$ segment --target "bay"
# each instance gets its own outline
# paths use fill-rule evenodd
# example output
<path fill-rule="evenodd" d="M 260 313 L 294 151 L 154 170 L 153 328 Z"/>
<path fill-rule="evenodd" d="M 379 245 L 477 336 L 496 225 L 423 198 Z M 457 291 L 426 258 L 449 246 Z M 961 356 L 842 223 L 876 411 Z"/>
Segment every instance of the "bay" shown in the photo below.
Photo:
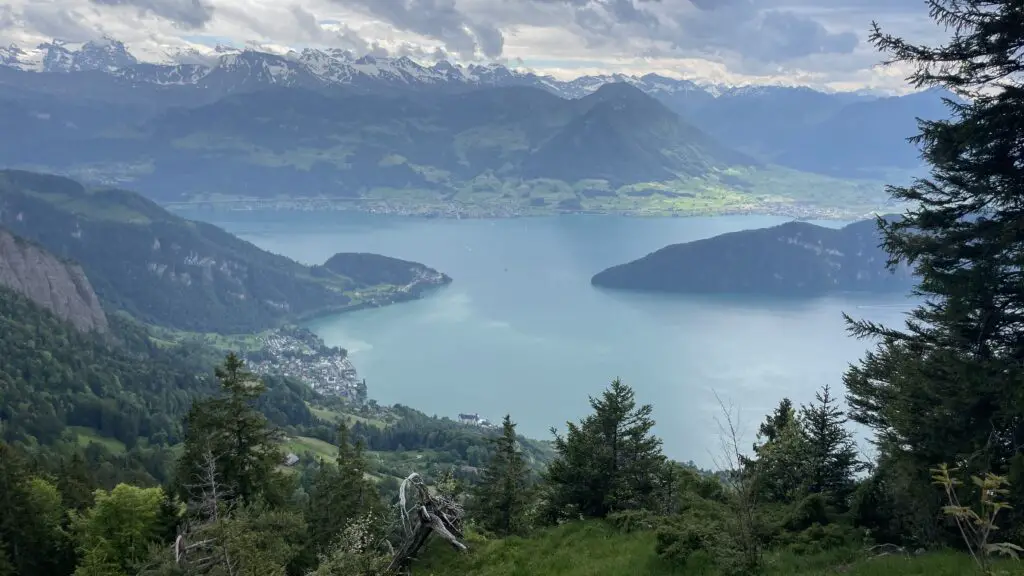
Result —
<path fill-rule="evenodd" d="M 184 216 L 210 221 L 268 250 L 311 264 L 320 263 L 339 251 L 367 251 L 418 261 L 448 273 L 455 282 L 419 301 L 317 319 L 308 325 L 329 344 L 347 347 L 360 374 L 367 379 L 370 396 L 384 404 L 401 403 L 437 415 L 455 417 L 461 412 L 477 413 L 495 422 L 508 412 L 525 435 L 549 439 L 549 427 L 559 427 L 588 413 L 588 395 L 597 395 L 616 376 L 635 388 L 639 402 L 653 404 L 659 434 L 670 457 L 711 466 L 719 447 L 719 398 L 739 412 L 744 445 L 749 445 L 763 416 L 785 395 L 798 404 L 811 401 L 817 389 L 827 383 L 842 397 L 842 374 L 871 344 L 847 336 L 841 312 L 889 324 L 898 323 L 913 303 L 901 295 L 844 295 L 807 299 L 658 295 L 607 291 L 590 286 L 590 277 L 605 267 L 637 258 L 664 246 L 733 231 L 776 225 L 786 219 L 767 216 L 644 219 L 612 216 L 572 216 L 500 220 L 417 219 L 338 212 L 188 212 Z"/>

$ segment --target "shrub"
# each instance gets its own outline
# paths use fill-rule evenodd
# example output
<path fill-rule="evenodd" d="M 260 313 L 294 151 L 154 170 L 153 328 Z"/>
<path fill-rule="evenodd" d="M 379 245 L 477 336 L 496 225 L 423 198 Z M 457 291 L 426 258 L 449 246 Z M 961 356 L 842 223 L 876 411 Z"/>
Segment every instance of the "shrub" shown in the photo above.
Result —
<path fill-rule="evenodd" d="M 661 523 L 661 518 L 646 510 L 628 510 L 610 514 L 607 518 L 608 522 L 621 532 L 628 533 L 644 530 L 651 530 L 657 528 Z"/>

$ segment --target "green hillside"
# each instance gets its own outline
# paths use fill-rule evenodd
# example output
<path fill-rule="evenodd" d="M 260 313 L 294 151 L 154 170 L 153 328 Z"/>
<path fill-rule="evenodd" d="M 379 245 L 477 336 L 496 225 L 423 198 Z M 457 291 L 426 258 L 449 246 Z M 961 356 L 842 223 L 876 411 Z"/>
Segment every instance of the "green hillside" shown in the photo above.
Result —
<path fill-rule="evenodd" d="M 880 245 L 881 237 L 875 220 L 863 220 L 838 229 L 819 226 L 806 222 L 793 221 L 767 228 L 746 230 L 664 247 L 641 258 L 605 269 L 592 277 L 592 285 L 607 288 L 676 293 L 731 294 L 769 294 L 777 296 L 811 296 L 838 292 L 905 293 L 912 288 L 915 280 L 909 267 L 901 266 L 894 272 L 887 268 L 887 255 Z"/>
<path fill-rule="evenodd" d="M 442 274 L 419 264 L 368 254 L 350 258 L 338 255 L 330 266 L 307 267 L 288 258 L 265 251 L 210 224 L 181 219 L 135 193 L 116 189 L 89 189 L 67 178 L 19 171 L 0 171 L 0 223 L 19 235 L 32 240 L 59 256 L 73 260 L 82 266 L 103 303 L 112 310 L 123 310 L 144 322 L 195 332 L 243 333 L 262 330 L 306 315 L 346 309 L 363 303 L 354 293 L 364 291 L 380 302 L 414 298 L 422 287 L 451 281 Z M 396 284 L 382 282 L 385 277 Z"/>

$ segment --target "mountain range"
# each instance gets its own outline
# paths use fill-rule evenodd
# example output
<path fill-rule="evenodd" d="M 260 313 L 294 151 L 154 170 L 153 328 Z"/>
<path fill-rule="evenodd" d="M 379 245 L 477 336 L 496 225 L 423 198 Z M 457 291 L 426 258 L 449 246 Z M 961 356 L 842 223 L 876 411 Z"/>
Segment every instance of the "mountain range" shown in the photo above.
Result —
<path fill-rule="evenodd" d="M 585 76 L 567 81 L 495 64 L 462 66 L 443 61 L 427 66 L 407 58 L 358 57 L 346 51 L 309 49 L 283 54 L 222 48 L 210 62 L 140 63 L 121 42 L 109 39 L 77 45 L 54 41 L 31 48 L 0 47 L 0 129 L 27 137 L 0 145 L 0 158 L 5 166 L 68 173 L 87 181 L 130 182 L 133 187 L 164 200 L 214 193 L 226 196 L 316 195 L 327 189 L 334 196 L 356 196 L 374 189 L 486 190 L 504 198 L 525 182 L 544 178 L 597 194 L 606 189 L 724 172 L 725 167 L 769 165 L 845 179 L 877 179 L 921 168 L 916 149 L 904 140 L 916 132 L 915 117 L 938 118 L 947 114 L 939 93 L 930 91 L 895 97 L 880 97 L 862 93 L 825 93 L 800 86 L 721 87 L 656 75 Z M 728 188 L 729 177 L 712 181 L 712 187 Z"/>
<path fill-rule="evenodd" d="M 592 278 L 592 284 L 598 287 L 657 292 L 713 294 L 748 294 L 782 296 L 813 296 L 837 292 L 890 292 L 908 291 L 915 281 L 911 269 L 902 264 L 893 272 L 887 268 L 888 256 L 881 246 L 881 237 L 875 220 L 864 220 L 836 229 L 799 221 L 794 221 L 767 228 L 734 232 L 692 242 L 670 245 L 636 260 L 603 270 Z"/>

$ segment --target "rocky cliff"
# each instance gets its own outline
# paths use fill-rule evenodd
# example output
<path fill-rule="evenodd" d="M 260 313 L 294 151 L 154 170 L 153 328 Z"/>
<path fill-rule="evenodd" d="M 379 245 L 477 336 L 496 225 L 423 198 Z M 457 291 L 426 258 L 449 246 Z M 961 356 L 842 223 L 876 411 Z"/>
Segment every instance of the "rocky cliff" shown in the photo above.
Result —
<path fill-rule="evenodd" d="M 81 267 L 62 261 L 47 251 L 0 228 L 0 286 L 5 286 L 23 294 L 39 305 L 49 310 L 81 331 L 105 332 L 108 327 L 107 318 L 91 285 Z"/>

